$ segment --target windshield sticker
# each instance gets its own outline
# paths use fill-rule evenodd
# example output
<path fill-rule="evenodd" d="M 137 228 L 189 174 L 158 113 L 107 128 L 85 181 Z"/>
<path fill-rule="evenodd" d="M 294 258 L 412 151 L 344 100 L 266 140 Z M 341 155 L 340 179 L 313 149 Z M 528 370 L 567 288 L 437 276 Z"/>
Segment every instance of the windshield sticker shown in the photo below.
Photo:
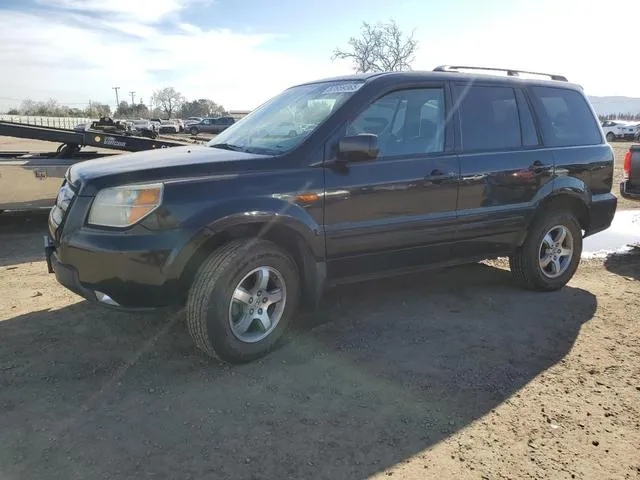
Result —
<path fill-rule="evenodd" d="M 363 86 L 363 82 L 351 82 L 347 83 L 341 83 L 329 86 L 321 94 L 340 93 L 351 93 L 356 91 Z"/>

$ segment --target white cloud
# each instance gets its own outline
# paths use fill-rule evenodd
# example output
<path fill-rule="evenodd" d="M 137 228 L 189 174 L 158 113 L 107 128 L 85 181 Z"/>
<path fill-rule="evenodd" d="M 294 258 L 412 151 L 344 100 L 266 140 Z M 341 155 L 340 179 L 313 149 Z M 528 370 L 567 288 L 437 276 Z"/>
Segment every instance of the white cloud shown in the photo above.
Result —
<path fill-rule="evenodd" d="M 0 64 L 7 73 L 0 76 L 0 97 L 44 99 L 52 97 L 65 104 L 77 104 L 91 100 L 115 104 L 113 86 L 120 86 L 121 100 L 130 91 L 136 91 L 136 98 L 143 98 L 148 105 L 153 90 L 171 85 L 190 98 L 210 98 L 230 109 L 250 109 L 292 84 L 349 71 L 342 65 L 296 57 L 269 48 L 269 44 L 276 36 L 268 34 L 245 34 L 222 29 L 204 30 L 189 24 L 175 24 L 177 28 L 171 33 L 163 32 L 152 24 L 138 22 L 132 19 L 102 19 L 69 12 L 63 19 L 30 13 L 0 10 Z M 57 4 L 95 5 L 99 2 L 75 0 L 56 0 Z M 166 11 L 177 12 L 169 6 L 185 3 L 174 0 L 159 3 Z M 20 102 L 0 99 L 0 111 L 16 105 Z M 129 11 L 132 17 L 138 12 L 133 6 Z"/>
<path fill-rule="evenodd" d="M 40 0 L 40 3 L 49 7 L 55 7 L 70 10 L 88 12 L 111 15 L 118 18 L 137 21 L 143 23 L 153 23 L 171 14 L 177 13 L 187 7 L 193 1 L 187 0 L 45 0 Z"/>

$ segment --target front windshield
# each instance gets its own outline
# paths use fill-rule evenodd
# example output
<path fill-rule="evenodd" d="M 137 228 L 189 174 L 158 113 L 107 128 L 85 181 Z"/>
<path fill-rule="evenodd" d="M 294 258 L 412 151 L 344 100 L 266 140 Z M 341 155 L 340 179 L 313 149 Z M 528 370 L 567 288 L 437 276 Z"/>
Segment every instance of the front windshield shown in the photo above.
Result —
<path fill-rule="evenodd" d="M 212 147 L 275 155 L 281 154 L 291 150 L 300 144 L 357 90 L 362 86 L 363 81 L 331 81 L 293 87 L 268 101 L 250 114 L 224 131 L 207 144 Z"/>

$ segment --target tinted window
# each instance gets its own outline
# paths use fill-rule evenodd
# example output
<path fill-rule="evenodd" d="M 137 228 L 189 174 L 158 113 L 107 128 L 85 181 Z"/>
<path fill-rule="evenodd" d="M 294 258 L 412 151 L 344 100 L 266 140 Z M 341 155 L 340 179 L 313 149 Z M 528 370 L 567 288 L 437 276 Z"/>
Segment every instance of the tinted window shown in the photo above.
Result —
<path fill-rule="evenodd" d="M 524 146 L 535 146 L 539 145 L 539 140 L 537 134 L 533 117 L 530 107 L 523 92 L 518 89 L 516 93 L 520 123 L 520 126 L 522 134 L 522 142 Z"/>
<path fill-rule="evenodd" d="M 360 133 L 372 133 L 377 134 L 381 157 L 441 152 L 444 150 L 444 130 L 445 118 L 444 95 L 443 88 L 426 88 L 397 91 L 383 97 L 374 102 L 351 122 L 347 128 L 347 135 L 354 135 Z"/>
<path fill-rule="evenodd" d="M 539 116 L 542 120 L 541 125 L 546 145 L 554 146 L 590 145 L 601 143 L 602 139 L 595 119 L 583 95 L 576 91 L 567 89 L 548 87 L 532 87 L 533 92 L 540 102 L 540 109 Z"/>
<path fill-rule="evenodd" d="M 515 148 L 522 146 L 519 118 L 514 89 L 506 87 L 480 86 L 456 86 L 457 97 L 462 99 L 460 103 L 462 138 L 462 146 L 464 150 L 489 150 Z"/>

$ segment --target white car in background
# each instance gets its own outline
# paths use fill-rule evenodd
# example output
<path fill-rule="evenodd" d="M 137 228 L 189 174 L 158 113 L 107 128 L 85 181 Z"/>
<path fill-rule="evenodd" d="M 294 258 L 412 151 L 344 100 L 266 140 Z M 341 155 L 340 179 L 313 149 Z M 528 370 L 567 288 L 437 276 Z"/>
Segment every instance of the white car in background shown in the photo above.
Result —
<path fill-rule="evenodd" d="M 159 128 L 159 133 L 178 133 L 181 131 L 180 124 L 175 120 L 161 120 L 161 122 Z"/>
<path fill-rule="evenodd" d="M 640 123 L 636 121 L 607 120 L 602 122 L 602 127 L 607 141 L 611 142 L 615 140 L 633 140 L 640 128 Z"/>

